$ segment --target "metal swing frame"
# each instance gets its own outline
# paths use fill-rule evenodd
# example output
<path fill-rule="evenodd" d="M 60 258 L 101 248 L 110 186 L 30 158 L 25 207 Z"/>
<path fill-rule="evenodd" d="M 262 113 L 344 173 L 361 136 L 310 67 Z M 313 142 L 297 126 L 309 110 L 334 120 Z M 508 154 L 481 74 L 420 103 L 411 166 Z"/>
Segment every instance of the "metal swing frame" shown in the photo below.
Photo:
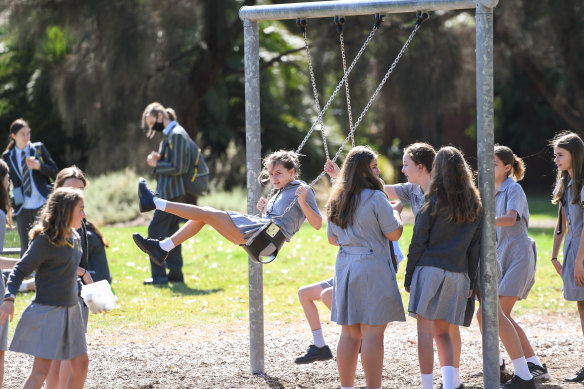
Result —
<path fill-rule="evenodd" d="M 476 9 L 476 81 L 477 113 L 477 141 L 479 176 L 479 187 L 484 207 L 481 253 L 481 278 L 483 329 L 483 353 L 484 389 L 500 388 L 498 359 L 499 353 L 498 322 L 497 309 L 498 303 L 495 227 L 494 190 L 494 124 L 493 11 L 499 0 L 336 0 L 286 4 L 242 7 L 239 13 L 244 25 L 244 51 L 246 114 L 246 156 L 248 213 L 254 213 L 256 204 L 262 192 L 257 179 L 261 169 L 259 33 L 259 21 L 271 20 L 365 15 L 427 11 Z M 250 350 L 250 366 L 252 374 L 264 374 L 264 327 L 263 304 L 263 280 L 262 265 L 249 260 L 248 264 L 249 278 Z"/>

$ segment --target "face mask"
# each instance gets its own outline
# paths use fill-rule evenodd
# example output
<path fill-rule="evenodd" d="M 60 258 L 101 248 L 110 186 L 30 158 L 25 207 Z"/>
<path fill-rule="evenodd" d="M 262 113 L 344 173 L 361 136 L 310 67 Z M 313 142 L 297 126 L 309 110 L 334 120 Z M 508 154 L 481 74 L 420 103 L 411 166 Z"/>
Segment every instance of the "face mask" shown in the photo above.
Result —
<path fill-rule="evenodd" d="M 165 128 L 165 127 L 162 122 L 155 122 L 153 126 L 152 127 L 153 130 L 158 132 L 162 132 Z"/>

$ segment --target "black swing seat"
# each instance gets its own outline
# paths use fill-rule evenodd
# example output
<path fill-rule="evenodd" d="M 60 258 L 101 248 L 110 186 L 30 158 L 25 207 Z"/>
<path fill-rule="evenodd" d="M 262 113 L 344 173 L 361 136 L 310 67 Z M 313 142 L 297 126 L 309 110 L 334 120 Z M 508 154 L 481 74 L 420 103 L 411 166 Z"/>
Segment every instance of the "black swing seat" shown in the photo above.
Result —
<path fill-rule="evenodd" d="M 241 247 L 245 250 L 253 261 L 257 263 L 267 264 L 275 260 L 279 251 L 287 239 L 280 228 L 272 221 L 266 224 L 252 235 Z M 260 258 L 268 256 L 265 261 Z"/>

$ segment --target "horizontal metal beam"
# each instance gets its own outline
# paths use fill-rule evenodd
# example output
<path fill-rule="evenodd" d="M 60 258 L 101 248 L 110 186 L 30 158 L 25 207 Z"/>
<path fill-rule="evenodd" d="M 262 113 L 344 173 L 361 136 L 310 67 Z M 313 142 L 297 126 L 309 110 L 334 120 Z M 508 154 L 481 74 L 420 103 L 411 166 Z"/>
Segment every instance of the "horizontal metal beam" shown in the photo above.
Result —
<path fill-rule="evenodd" d="M 365 15 L 413 12 L 420 10 L 425 11 L 468 9 L 476 9 L 476 1 L 472 0 L 337 0 L 335 1 L 324 1 L 255 6 L 244 6 L 239 10 L 239 15 L 242 20 L 246 19 L 253 21 L 327 17 L 357 15 Z"/>

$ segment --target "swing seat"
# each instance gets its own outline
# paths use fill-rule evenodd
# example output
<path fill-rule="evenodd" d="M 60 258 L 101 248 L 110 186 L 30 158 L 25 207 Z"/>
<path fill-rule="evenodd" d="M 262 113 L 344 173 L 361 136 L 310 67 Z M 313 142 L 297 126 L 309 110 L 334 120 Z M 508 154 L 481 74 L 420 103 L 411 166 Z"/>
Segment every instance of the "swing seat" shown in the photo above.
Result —
<path fill-rule="evenodd" d="M 280 228 L 272 221 L 266 224 L 256 232 L 241 246 L 248 254 L 253 261 L 257 263 L 267 264 L 275 260 L 279 251 L 287 239 Z M 268 256 L 265 261 L 260 258 Z"/>

